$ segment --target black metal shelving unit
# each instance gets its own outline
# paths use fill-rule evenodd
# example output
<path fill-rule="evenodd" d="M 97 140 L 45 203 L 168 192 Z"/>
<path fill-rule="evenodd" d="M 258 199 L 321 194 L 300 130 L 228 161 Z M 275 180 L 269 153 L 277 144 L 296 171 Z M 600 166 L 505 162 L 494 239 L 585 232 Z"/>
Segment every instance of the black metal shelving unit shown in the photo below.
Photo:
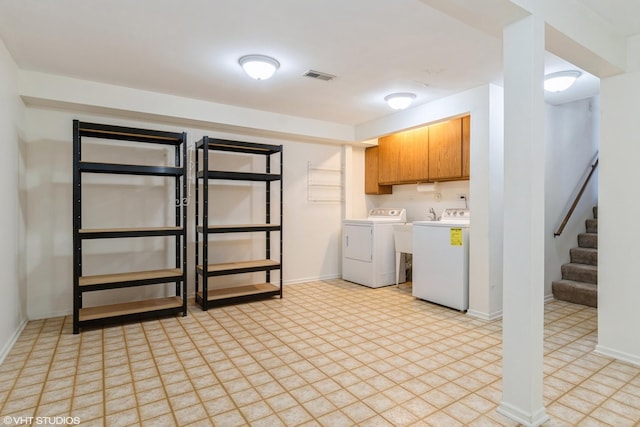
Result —
<path fill-rule="evenodd" d="M 218 139 L 205 136 L 196 143 L 196 159 L 195 163 L 197 176 L 195 187 L 196 206 L 195 211 L 195 253 L 196 267 L 195 282 L 195 300 L 205 311 L 214 306 L 276 296 L 283 297 L 282 268 L 283 245 L 282 240 L 282 191 L 283 153 L 282 146 Z M 260 224 L 212 225 L 209 216 L 209 180 L 265 182 L 265 222 Z M 209 238 L 211 234 L 232 233 L 265 233 L 265 259 L 219 263 L 209 263 L 210 257 Z M 210 154 L 217 152 L 224 152 L 263 156 L 265 160 L 264 173 L 223 171 L 219 170 L 209 170 Z M 209 287 L 209 277 L 223 276 L 264 271 L 265 282 L 260 284 L 232 285 L 225 287 Z M 272 199 L 274 183 L 279 183 L 279 222 L 274 222 Z M 279 254 L 271 254 L 272 236 L 274 232 L 279 234 Z M 271 274 L 275 269 L 280 271 L 278 283 L 272 283 Z M 279 159 L 279 167 L 273 168 L 273 158 Z"/>
<path fill-rule="evenodd" d="M 73 124 L 73 286 L 73 331 L 76 335 L 82 327 L 168 315 L 187 314 L 186 275 L 187 246 L 186 241 L 186 208 L 182 202 L 182 195 L 187 193 L 186 161 L 187 155 L 186 133 L 178 133 L 83 122 L 74 119 Z M 174 178 L 176 204 L 174 224 L 170 226 L 152 227 L 86 229 L 82 227 L 82 178 L 85 173 L 104 174 L 146 175 Z M 83 271 L 83 244 L 84 240 L 156 237 L 173 237 L 175 246 L 175 265 L 166 269 L 95 275 L 85 275 Z M 82 161 L 83 138 L 91 138 L 163 145 L 174 148 L 173 166 L 153 166 L 90 162 Z M 169 283 L 175 283 L 175 296 L 83 308 L 83 294 L 88 292 Z"/>

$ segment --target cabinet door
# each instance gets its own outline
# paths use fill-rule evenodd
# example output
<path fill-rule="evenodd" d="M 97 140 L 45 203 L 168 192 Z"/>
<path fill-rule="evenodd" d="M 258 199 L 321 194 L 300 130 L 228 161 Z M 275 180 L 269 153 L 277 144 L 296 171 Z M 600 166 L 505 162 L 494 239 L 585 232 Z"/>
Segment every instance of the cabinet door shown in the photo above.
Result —
<path fill-rule="evenodd" d="M 429 180 L 433 181 L 444 180 L 458 179 L 462 177 L 462 119 L 460 118 L 429 126 Z"/>
<path fill-rule="evenodd" d="M 462 178 L 470 178 L 470 116 L 466 116 L 462 118 Z"/>
<path fill-rule="evenodd" d="M 398 133 L 379 138 L 378 143 L 379 150 L 378 175 L 378 180 L 379 184 L 396 184 L 400 182 L 399 179 L 400 166 L 403 160 L 402 157 L 402 148 L 404 144 L 405 134 L 403 132 Z"/>
<path fill-rule="evenodd" d="M 379 146 L 365 148 L 365 194 L 392 194 L 392 185 L 379 185 L 378 181 L 379 169 Z"/>
<path fill-rule="evenodd" d="M 403 149 L 403 160 L 405 161 L 401 166 L 401 181 L 408 183 L 412 183 L 429 180 L 429 162 L 428 160 L 430 140 L 429 131 L 427 127 L 423 127 L 408 131 L 405 140 L 405 145 Z"/>
<path fill-rule="evenodd" d="M 390 135 L 379 139 L 379 184 L 391 184 L 412 183 L 420 181 L 426 181 L 428 178 L 428 146 L 429 136 L 427 127 L 423 127 Z"/>

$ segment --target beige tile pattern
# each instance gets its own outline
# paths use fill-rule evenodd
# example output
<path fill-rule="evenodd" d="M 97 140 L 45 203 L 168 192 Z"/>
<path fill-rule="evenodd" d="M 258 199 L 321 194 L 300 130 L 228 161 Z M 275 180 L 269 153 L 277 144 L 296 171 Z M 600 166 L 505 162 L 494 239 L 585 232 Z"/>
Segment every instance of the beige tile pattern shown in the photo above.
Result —
<path fill-rule="evenodd" d="M 134 426 L 426 426 L 516 426 L 514 422 L 495 412 L 501 397 L 501 323 L 481 321 L 449 309 L 414 299 L 408 287 L 371 289 L 335 279 L 288 286 L 283 298 L 215 308 L 205 312 L 191 305 L 189 315 L 87 330 L 73 336 L 70 317 L 30 321 L 0 369 L 0 415 L 18 421 L 18 417 L 78 417 L 83 425 Z M 551 426 L 634 426 L 640 419 L 640 368 L 593 354 L 597 338 L 596 309 L 554 301 L 545 305 L 544 395 Z"/>

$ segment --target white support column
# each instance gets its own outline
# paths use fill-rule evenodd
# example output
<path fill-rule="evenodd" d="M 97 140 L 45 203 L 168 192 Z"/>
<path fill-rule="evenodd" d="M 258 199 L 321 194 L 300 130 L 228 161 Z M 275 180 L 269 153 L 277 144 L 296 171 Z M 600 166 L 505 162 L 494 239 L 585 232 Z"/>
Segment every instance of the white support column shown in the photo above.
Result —
<path fill-rule="evenodd" d="M 548 420 L 543 401 L 544 268 L 544 192 L 545 180 L 544 123 L 544 20 L 542 14 L 533 14 L 506 27 L 504 31 L 504 94 L 505 98 L 504 179 L 504 250 L 503 283 L 503 395 L 498 412 L 526 426 L 538 426 Z"/>

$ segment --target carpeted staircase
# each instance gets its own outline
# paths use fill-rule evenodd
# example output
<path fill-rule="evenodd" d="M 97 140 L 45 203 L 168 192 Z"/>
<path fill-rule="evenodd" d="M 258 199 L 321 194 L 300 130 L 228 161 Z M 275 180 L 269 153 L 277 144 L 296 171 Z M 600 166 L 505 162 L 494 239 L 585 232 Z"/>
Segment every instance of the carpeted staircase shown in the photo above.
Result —
<path fill-rule="evenodd" d="M 562 280 L 552 282 L 552 291 L 555 299 L 589 306 L 593 307 L 597 307 L 597 260 L 598 256 L 597 251 L 598 244 L 597 227 L 597 205 L 593 210 L 594 219 L 586 219 L 586 232 L 578 235 L 578 247 L 570 249 L 570 263 L 565 264 L 561 267 L 562 275 Z"/>

